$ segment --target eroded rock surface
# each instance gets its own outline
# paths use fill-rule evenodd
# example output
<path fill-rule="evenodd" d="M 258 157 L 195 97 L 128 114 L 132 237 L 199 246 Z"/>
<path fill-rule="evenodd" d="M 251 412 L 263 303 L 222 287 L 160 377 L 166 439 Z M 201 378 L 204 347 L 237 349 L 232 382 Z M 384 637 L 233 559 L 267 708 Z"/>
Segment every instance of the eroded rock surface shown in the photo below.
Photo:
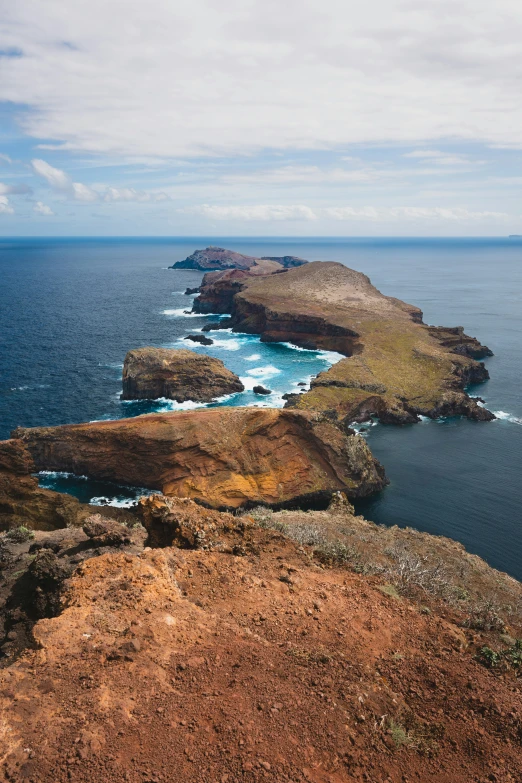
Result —
<path fill-rule="evenodd" d="M 234 331 L 260 334 L 263 341 L 289 341 L 299 346 L 337 351 L 347 357 L 313 380 L 310 391 L 288 401 L 300 409 L 329 411 L 346 422 L 365 420 L 375 414 L 385 423 L 408 423 L 418 421 L 419 414 L 431 417 L 463 415 L 476 420 L 491 420 L 495 416 L 466 394 L 465 386 L 486 380 L 489 376 L 484 364 L 475 360 L 491 355 L 491 351 L 464 333 L 462 328 L 429 327 L 422 323 L 422 312 L 414 306 L 380 293 L 365 275 L 337 263 L 315 262 L 297 268 L 256 277 L 247 272 L 225 275 L 202 286 L 194 305 L 195 311 L 206 312 L 207 307 L 215 307 L 217 312 L 230 313 Z"/>
<path fill-rule="evenodd" d="M 42 530 L 13 529 L 0 535 L 0 668 L 10 664 L 24 649 L 34 647 L 36 643 L 31 631 L 35 622 L 42 618 L 54 616 L 60 612 L 64 586 L 79 564 L 106 551 L 124 551 L 133 555 L 141 551 L 147 534 L 136 518 L 129 517 L 132 528 L 114 519 L 104 517 L 91 511 L 84 521 L 84 527 L 64 527 L 50 532 L 49 528 L 53 521 L 51 515 Z"/>
<path fill-rule="evenodd" d="M 219 408 L 154 414 L 128 419 L 44 428 L 18 429 L 14 433 L 27 447 L 38 469 L 61 470 L 100 479 L 160 490 L 165 494 L 196 499 L 214 508 L 229 507 L 234 508 L 251 503 L 285 504 L 325 499 L 335 490 L 344 490 L 352 497 L 365 496 L 381 489 L 386 483 L 383 469 L 373 456 L 363 438 L 353 434 L 347 435 L 324 417 L 316 413 L 266 408 Z"/>
<path fill-rule="evenodd" d="M 38 487 L 38 479 L 31 475 L 36 469 L 30 453 L 20 440 L 0 441 L 0 531 L 13 529 L 22 526 L 29 529 L 48 530 L 79 524 L 89 513 L 87 507 L 71 496 Z"/>
<path fill-rule="evenodd" d="M 221 360 L 185 349 L 167 349 L 146 347 L 129 351 L 125 358 L 123 370 L 123 386 L 122 399 L 127 400 L 167 398 L 182 402 L 189 400 L 200 402 L 210 402 L 222 396 L 243 391 L 244 387 L 238 376 L 227 369 Z"/>

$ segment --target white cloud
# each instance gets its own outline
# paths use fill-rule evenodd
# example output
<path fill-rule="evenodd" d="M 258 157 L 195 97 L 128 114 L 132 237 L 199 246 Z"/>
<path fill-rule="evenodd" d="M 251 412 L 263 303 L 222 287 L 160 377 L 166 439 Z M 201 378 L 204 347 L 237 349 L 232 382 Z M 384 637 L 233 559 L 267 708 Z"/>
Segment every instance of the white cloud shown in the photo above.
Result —
<path fill-rule="evenodd" d="M 414 221 L 475 221 L 492 219 L 497 220 L 507 220 L 513 217 L 506 213 L 487 211 L 471 211 L 463 207 L 451 208 L 436 207 L 432 208 L 406 206 L 387 208 L 367 206 L 362 208 L 344 207 L 332 207 L 323 209 L 322 214 L 327 217 L 342 221 L 347 220 L 368 220 L 378 222 L 384 222 L 401 220 Z"/>
<path fill-rule="evenodd" d="M 420 159 L 424 161 L 427 160 L 436 165 L 449 166 L 459 166 L 482 165 L 486 162 L 482 160 L 471 160 L 468 155 L 455 154 L 437 150 L 415 150 L 403 155 L 403 157 Z"/>
<path fill-rule="evenodd" d="M 33 211 L 38 214 L 44 216 L 52 216 L 55 214 L 49 206 L 40 201 L 39 200 L 33 208 Z"/>
<path fill-rule="evenodd" d="M 264 205 L 242 206 L 220 206 L 203 205 L 182 211 L 197 213 L 211 219 L 239 221 L 312 221 L 317 219 L 315 212 L 309 207 L 302 205 Z"/>
<path fill-rule="evenodd" d="M 98 193 L 88 186 L 82 183 L 74 182 L 72 184 L 72 193 L 74 200 L 91 203 L 90 202 L 98 201 L 100 197 Z"/>
<path fill-rule="evenodd" d="M 8 198 L 5 196 L 0 195 L 0 214 L 14 214 L 14 209 L 10 206 Z"/>
<path fill-rule="evenodd" d="M 45 161 L 40 159 L 32 159 L 31 164 L 33 169 L 36 174 L 46 180 L 50 187 L 54 190 L 77 201 L 88 202 L 98 201 L 100 197 L 98 193 L 89 187 L 81 183 L 75 183 L 71 179 L 63 170 L 53 167 Z"/>
<path fill-rule="evenodd" d="M 84 3 L 55 0 L 20 0 L 3 5 L 0 48 L 21 50 L 23 56 L 4 58 L 0 100 L 25 105 L 21 120 L 27 133 L 51 146 L 125 156 L 162 157 L 245 153 L 260 149 L 331 148 L 355 143 L 435 141 L 441 139 L 479 140 L 500 146 L 522 147 L 522 103 L 519 98 L 522 69 L 522 5 L 511 0 L 415 1 L 373 0 L 357 5 L 340 0 L 286 0 L 251 0 L 246 4 L 233 0 L 194 0 L 190 3 L 155 0 L 152 7 L 141 0 L 126 0 L 125 5 L 99 0 Z"/>
<path fill-rule="evenodd" d="M 30 194 L 33 190 L 28 186 L 23 184 L 15 185 L 7 185 L 3 183 L 0 183 L 0 195 L 19 195 Z"/>
<path fill-rule="evenodd" d="M 333 185 L 352 184 L 369 185 L 382 181 L 396 181 L 400 178 L 425 177 L 451 175 L 455 169 L 462 172 L 462 167 L 470 168 L 470 161 L 463 157 L 451 156 L 428 161 L 448 168 L 421 167 L 410 168 L 400 168 L 396 166 L 381 167 L 360 165 L 352 168 L 331 167 L 327 168 L 311 165 L 304 166 L 292 165 L 271 169 L 263 169 L 241 173 L 225 174 L 222 179 L 227 184 L 263 184 L 281 185 L 304 184 L 320 184 Z M 453 164 L 453 168 L 449 169 L 449 164 Z"/>
<path fill-rule="evenodd" d="M 6 162 L 4 163 L 12 164 L 13 162 L 13 160 L 8 155 L 1 153 L 0 154 L 0 160 Z"/>
<path fill-rule="evenodd" d="M 220 206 L 203 205 L 180 211 L 196 213 L 210 219 L 237 221 L 293 221 L 298 220 L 313 221 L 322 219 L 340 221 L 369 221 L 374 223 L 443 221 L 456 222 L 474 222 L 488 220 L 504 222 L 514 217 L 504 212 L 482 211 L 475 211 L 460 207 L 447 208 L 438 206 L 433 208 L 408 206 L 388 207 L 377 207 L 373 206 L 355 207 L 348 206 L 338 207 L 313 208 L 303 205 L 262 205 L 240 206 Z"/>
<path fill-rule="evenodd" d="M 95 189 L 82 183 L 74 182 L 66 172 L 52 166 L 42 159 L 32 159 L 31 164 L 34 172 L 45 180 L 53 190 L 73 200 L 88 203 L 101 201 L 110 202 L 159 202 L 169 199 L 168 195 L 163 192 L 152 193 L 145 191 L 138 191 L 133 188 L 118 188 L 107 186 L 102 186 Z"/>
<path fill-rule="evenodd" d="M 103 196 L 103 200 L 107 202 L 159 202 L 169 200 L 169 197 L 166 193 L 162 192 L 151 193 L 146 191 L 138 191 L 133 188 L 123 188 L 107 187 Z"/>

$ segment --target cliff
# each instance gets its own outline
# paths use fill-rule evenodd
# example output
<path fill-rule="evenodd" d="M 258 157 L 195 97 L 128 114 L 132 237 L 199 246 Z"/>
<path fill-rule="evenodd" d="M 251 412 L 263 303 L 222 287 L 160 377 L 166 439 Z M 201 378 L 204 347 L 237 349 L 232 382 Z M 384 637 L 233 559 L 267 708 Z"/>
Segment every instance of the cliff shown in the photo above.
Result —
<path fill-rule="evenodd" d="M 169 268 L 176 269 L 192 269 L 204 271 L 234 269 L 249 269 L 254 265 L 258 264 L 262 260 L 276 262 L 280 268 L 284 268 L 297 266 L 308 263 L 307 261 L 294 256 L 270 257 L 263 257 L 263 259 L 258 259 L 257 257 L 249 256 L 219 247 L 210 246 L 202 250 L 197 250 L 185 259 L 175 263 Z"/>
<path fill-rule="evenodd" d="M 210 402 L 221 396 L 243 391 L 244 387 L 238 376 L 227 369 L 221 360 L 185 349 L 174 350 L 147 347 L 129 351 L 125 358 L 122 377 L 123 383 L 122 399 L 127 400 L 167 398 L 182 402 L 189 400 L 200 402 Z"/>
<path fill-rule="evenodd" d="M 418 421 L 419 414 L 431 417 L 463 415 L 476 420 L 489 420 L 495 417 L 465 393 L 467 384 L 482 382 L 489 377 L 485 365 L 476 360 L 491 355 L 491 351 L 476 340 L 465 335 L 462 328 L 435 328 L 424 325 L 420 309 L 394 298 L 385 296 L 374 287 L 367 276 L 337 263 L 315 262 L 280 273 L 255 277 L 244 271 L 241 278 L 223 277 L 203 287 L 194 304 L 194 311 L 204 312 L 208 302 L 220 312 L 230 312 L 234 331 L 260 334 L 263 341 L 288 341 L 302 347 L 337 351 L 347 357 L 313 380 L 309 392 L 290 399 L 288 404 L 303 410 L 329 411 L 343 422 L 362 421 L 374 414 L 387 423 L 408 423 Z"/>
<path fill-rule="evenodd" d="M 383 469 L 373 457 L 364 439 L 356 435 L 345 436 L 335 425 L 314 413 L 273 409 L 219 407 L 219 408 L 141 416 L 135 418 L 64 426 L 15 430 L 14 436 L 22 440 L 30 453 L 38 470 L 60 470 L 100 479 L 153 489 L 159 489 L 167 495 L 192 498 L 216 508 L 234 508 L 251 503 L 284 504 L 323 501 L 337 490 L 344 490 L 352 497 L 361 497 L 382 489 L 386 482 Z"/>
<path fill-rule="evenodd" d="M 30 454 L 20 440 L 0 441 L 0 532 L 22 526 L 29 529 L 51 530 L 78 523 L 89 514 L 86 508 L 71 496 L 40 488 L 37 479 L 31 475 L 36 469 Z"/>

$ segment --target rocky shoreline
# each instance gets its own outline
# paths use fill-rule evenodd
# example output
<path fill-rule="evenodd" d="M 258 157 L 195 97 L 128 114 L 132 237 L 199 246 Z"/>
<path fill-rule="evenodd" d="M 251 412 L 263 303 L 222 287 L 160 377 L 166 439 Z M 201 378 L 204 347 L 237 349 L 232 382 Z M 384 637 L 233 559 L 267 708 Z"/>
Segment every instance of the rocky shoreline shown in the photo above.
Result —
<path fill-rule="evenodd" d="M 413 423 L 421 416 L 463 415 L 484 422 L 494 417 L 465 392 L 466 385 L 488 379 L 482 360 L 492 352 L 459 328 L 425 326 L 419 308 L 380 294 L 366 276 L 340 265 L 285 257 L 256 259 L 209 247 L 175 268 L 217 268 L 204 276 L 194 311 L 229 314 L 228 322 L 208 325 L 307 347 L 337 351 L 346 357 L 313 380 L 309 392 L 288 396 L 286 408 L 216 407 L 53 427 L 18 428 L 0 448 L 0 777 L 11 783 L 349 783 L 439 783 L 517 783 L 522 777 L 520 674 L 522 670 L 522 585 L 449 540 L 408 529 L 380 527 L 356 515 L 350 500 L 380 491 L 387 483 L 383 468 L 349 424 L 375 415 L 384 423 Z M 147 348 L 129 351 L 122 373 L 125 399 L 165 398 L 209 402 L 242 382 L 218 360 L 189 351 Z M 130 510 L 92 507 L 66 495 L 40 488 L 34 474 L 41 470 L 60 471 L 156 490 Z M 269 395 L 270 390 L 258 385 L 254 392 Z"/>
<path fill-rule="evenodd" d="M 221 360 L 184 349 L 166 349 L 148 347 L 129 351 L 125 358 L 122 376 L 123 389 L 121 399 L 128 400 L 168 398 L 180 403 L 186 401 L 211 402 L 220 397 L 244 391 L 244 387 L 238 376 L 228 370 Z M 209 344 L 202 335 L 202 344 Z"/>
<path fill-rule="evenodd" d="M 479 421 L 491 421 L 495 416 L 466 393 L 466 386 L 488 380 L 489 374 L 483 363 L 477 360 L 492 355 L 491 350 L 465 334 L 462 327 L 449 328 L 425 326 L 419 308 L 380 293 L 366 276 L 337 263 L 313 262 L 301 267 L 274 274 L 268 270 L 262 275 L 252 275 L 247 271 L 232 271 L 205 275 L 193 308 L 194 312 L 214 312 L 228 314 L 233 331 L 260 335 L 262 342 L 290 342 L 301 347 L 339 352 L 347 357 L 313 380 L 309 392 L 289 399 L 286 405 L 305 410 L 320 410 L 334 416 L 345 426 L 376 416 L 384 423 L 404 424 L 418 422 L 421 415 L 432 418 L 460 415 Z"/>

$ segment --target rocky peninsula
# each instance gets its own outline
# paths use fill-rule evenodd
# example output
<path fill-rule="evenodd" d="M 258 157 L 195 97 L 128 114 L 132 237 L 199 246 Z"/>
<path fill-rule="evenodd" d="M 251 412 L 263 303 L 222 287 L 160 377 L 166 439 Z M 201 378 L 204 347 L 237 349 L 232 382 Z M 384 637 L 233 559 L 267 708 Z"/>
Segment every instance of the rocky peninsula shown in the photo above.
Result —
<path fill-rule="evenodd" d="M 348 423 L 375 415 L 385 422 L 408 423 L 423 415 L 462 415 L 485 420 L 494 417 L 466 394 L 465 385 L 488 378 L 482 359 L 492 353 L 459 327 L 427 327 L 418 308 L 379 293 L 366 276 L 338 264 L 314 263 L 287 269 L 271 258 L 244 267 L 207 273 L 194 309 L 230 314 L 227 326 L 271 340 L 336 351 L 346 357 L 313 380 L 309 391 L 291 398 L 287 409 L 218 407 L 54 427 L 20 428 L 0 444 L 0 605 L 0 776 L 9 783 L 203 783 L 518 783 L 522 778 L 520 675 L 522 668 L 522 585 L 451 540 L 411 530 L 378 526 L 357 515 L 350 501 L 384 488 L 384 470 Z M 124 394 L 194 400 L 194 394 L 217 395 L 222 380 L 238 383 L 223 365 L 197 365 L 202 354 L 146 348 L 128 353 L 124 369 Z M 35 472 L 61 471 L 158 490 L 129 510 L 88 506 L 67 495 L 39 488 Z"/>
<path fill-rule="evenodd" d="M 185 259 L 174 263 L 170 268 L 175 269 L 191 269 L 205 271 L 221 271 L 229 269 L 249 269 L 259 264 L 260 260 L 265 260 L 273 262 L 280 268 L 289 268 L 306 264 L 307 261 L 295 256 L 267 257 L 257 258 L 223 248 L 212 246 L 201 250 L 197 250 Z"/>
<path fill-rule="evenodd" d="M 121 398 L 125 400 L 152 399 L 165 398 L 183 402 L 187 401 L 210 402 L 222 396 L 243 391 L 244 387 L 238 376 L 227 369 L 221 360 L 185 349 L 167 349 L 146 347 L 129 351 L 125 358 L 122 375 L 123 389 Z M 202 335 L 201 342 L 207 344 Z"/>
<path fill-rule="evenodd" d="M 235 508 L 256 503 L 279 505 L 325 502 L 336 490 L 343 490 L 351 497 L 361 497 L 382 489 L 386 482 L 383 469 L 371 453 L 363 438 L 354 434 L 347 435 L 327 419 L 316 413 L 265 408 L 218 408 L 145 415 L 129 419 L 17 430 L 14 435 L 25 447 L 38 470 L 64 471 L 97 479 L 160 490 L 165 494 L 191 498 L 214 508 Z"/>
<path fill-rule="evenodd" d="M 465 392 L 467 385 L 485 381 L 489 376 L 484 364 L 476 360 L 492 355 L 489 349 L 465 334 L 462 328 L 441 328 L 424 325 L 419 308 L 378 292 L 366 275 L 334 262 L 313 262 L 301 267 L 262 275 L 252 275 L 247 271 L 224 272 L 217 279 L 205 274 L 199 295 L 194 302 L 194 312 L 228 313 L 231 317 L 230 326 L 237 332 L 259 334 L 262 341 L 291 342 L 301 347 L 336 351 L 347 357 L 313 379 L 310 391 L 289 400 L 287 404 L 303 410 L 327 411 L 345 425 L 377 416 L 383 423 L 414 423 L 422 415 L 430 417 L 461 415 L 480 421 L 489 421 L 495 417 Z"/>

